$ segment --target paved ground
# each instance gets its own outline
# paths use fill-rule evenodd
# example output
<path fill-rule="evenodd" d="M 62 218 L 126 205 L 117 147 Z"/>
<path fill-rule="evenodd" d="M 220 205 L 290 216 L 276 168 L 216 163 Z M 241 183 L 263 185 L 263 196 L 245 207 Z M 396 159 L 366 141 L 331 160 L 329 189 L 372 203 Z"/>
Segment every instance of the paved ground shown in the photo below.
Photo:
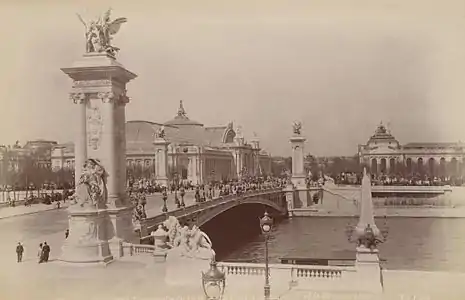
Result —
<path fill-rule="evenodd" d="M 15 262 L 15 249 L 17 242 L 23 243 L 25 248 L 25 259 L 35 260 L 39 243 L 46 241 L 51 245 L 52 250 L 52 254 L 61 248 L 61 244 L 64 238 L 64 233 L 68 226 L 68 218 L 66 208 L 57 209 L 50 205 L 36 204 L 29 207 L 20 206 L 14 207 L 6 207 L 0 209 L 0 234 L 2 241 L 0 244 L 0 263 Z M 149 217 L 160 213 L 163 206 L 163 201 L 160 194 L 157 194 L 147 197 L 147 213 Z M 174 198 L 174 194 L 168 194 L 167 206 L 169 210 L 175 209 Z M 193 192 L 189 191 L 185 197 L 186 206 L 194 203 L 193 196 Z"/>

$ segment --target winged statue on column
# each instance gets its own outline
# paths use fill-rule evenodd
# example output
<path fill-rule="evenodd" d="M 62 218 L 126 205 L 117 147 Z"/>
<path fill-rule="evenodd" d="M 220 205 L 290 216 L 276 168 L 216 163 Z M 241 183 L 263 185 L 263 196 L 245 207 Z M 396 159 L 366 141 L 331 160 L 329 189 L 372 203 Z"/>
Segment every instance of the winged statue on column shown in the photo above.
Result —
<path fill-rule="evenodd" d="M 123 23 L 127 22 L 127 18 L 123 17 L 117 18 L 111 22 L 110 18 L 111 12 L 111 7 L 101 16 L 96 20 L 92 20 L 85 22 L 81 16 L 82 15 L 77 14 L 78 18 L 83 24 L 85 28 L 86 34 L 86 53 L 107 53 L 113 56 L 117 53 L 120 49 L 110 44 L 113 37 L 118 31 Z"/>

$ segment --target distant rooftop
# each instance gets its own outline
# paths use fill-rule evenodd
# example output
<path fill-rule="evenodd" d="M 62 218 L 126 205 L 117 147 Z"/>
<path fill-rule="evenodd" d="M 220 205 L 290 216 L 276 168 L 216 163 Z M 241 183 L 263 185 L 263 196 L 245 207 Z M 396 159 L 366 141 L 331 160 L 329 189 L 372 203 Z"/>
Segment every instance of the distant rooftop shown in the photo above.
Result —
<path fill-rule="evenodd" d="M 184 108 L 182 100 L 180 100 L 180 103 L 178 111 L 176 116 L 172 119 L 164 123 L 164 125 L 184 126 L 202 126 L 204 125 L 196 121 L 191 120 L 188 118 Z"/>

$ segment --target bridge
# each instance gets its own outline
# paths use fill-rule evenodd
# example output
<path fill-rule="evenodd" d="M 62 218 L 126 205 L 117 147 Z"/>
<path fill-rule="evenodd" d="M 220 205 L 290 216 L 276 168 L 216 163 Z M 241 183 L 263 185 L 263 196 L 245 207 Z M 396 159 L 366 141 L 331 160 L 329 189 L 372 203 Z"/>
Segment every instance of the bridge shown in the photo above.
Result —
<path fill-rule="evenodd" d="M 239 195 L 220 196 L 204 202 L 200 202 L 183 208 L 179 208 L 170 212 L 162 213 L 152 217 L 147 218 L 141 222 L 141 232 L 142 240 L 149 238 L 149 232 L 156 230 L 157 226 L 167 219 L 167 217 L 172 216 L 176 217 L 181 223 L 194 223 L 200 227 L 221 214 L 241 205 L 247 205 L 254 204 L 262 205 L 278 216 L 287 216 L 287 207 L 285 193 L 282 188 L 271 188 L 269 189 L 263 189 L 245 192 Z"/>

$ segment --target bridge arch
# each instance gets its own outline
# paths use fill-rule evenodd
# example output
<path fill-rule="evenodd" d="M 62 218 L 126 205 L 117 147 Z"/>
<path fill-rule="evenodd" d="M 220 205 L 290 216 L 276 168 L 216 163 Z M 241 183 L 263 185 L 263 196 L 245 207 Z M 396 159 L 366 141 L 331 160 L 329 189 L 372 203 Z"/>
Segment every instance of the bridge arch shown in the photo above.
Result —
<path fill-rule="evenodd" d="M 222 214 L 227 212 L 233 208 L 243 205 L 263 205 L 263 211 L 267 210 L 273 212 L 273 214 L 281 215 L 283 216 L 287 214 L 285 202 L 281 204 L 264 198 L 258 197 L 254 199 L 250 199 L 246 198 L 242 199 L 240 198 L 236 200 L 228 202 L 223 205 L 218 205 L 195 216 L 195 220 L 193 220 L 199 227 L 207 223 L 218 216 Z"/>

